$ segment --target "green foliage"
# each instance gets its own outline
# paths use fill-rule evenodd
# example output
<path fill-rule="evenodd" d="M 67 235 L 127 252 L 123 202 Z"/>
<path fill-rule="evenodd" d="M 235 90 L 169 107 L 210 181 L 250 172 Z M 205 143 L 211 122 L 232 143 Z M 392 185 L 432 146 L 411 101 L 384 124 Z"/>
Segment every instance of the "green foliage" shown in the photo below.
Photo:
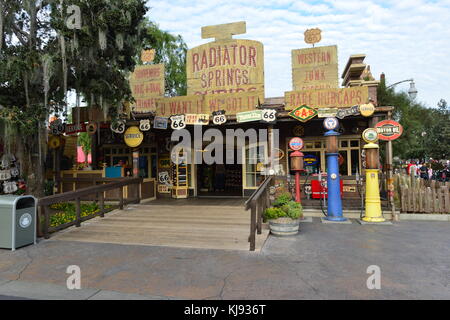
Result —
<path fill-rule="evenodd" d="M 91 136 L 86 132 L 82 132 L 78 137 L 78 138 L 77 142 L 79 146 L 81 146 L 84 153 L 86 155 L 85 160 L 86 162 L 87 160 L 87 156 L 91 151 L 91 142 L 92 144 Z"/>
<path fill-rule="evenodd" d="M 289 192 L 286 192 L 281 194 L 274 200 L 273 205 L 275 207 L 281 207 L 286 204 L 290 201 L 292 200 L 292 196 Z"/>
<path fill-rule="evenodd" d="M 378 103 L 382 106 L 391 106 L 395 107 L 393 118 L 402 124 L 404 131 L 402 136 L 393 142 L 394 155 L 398 156 L 402 159 L 422 159 L 430 157 L 437 159 L 447 159 L 450 155 L 450 110 L 445 100 L 440 101 L 437 108 L 428 108 L 424 105 L 411 99 L 405 92 L 398 93 L 392 88 L 387 89 L 386 84 L 383 80 L 378 88 Z"/>
<path fill-rule="evenodd" d="M 286 212 L 281 209 L 282 208 L 275 207 L 273 208 L 267 208 L 264 213 L 264 219 L 267 220 L 277 219 L 278 218 L 285 217 L 287 216 Z"/>
<path fill-rule="evenodd" d="M 176 36 L 160 29 L 158 25 L 153 22 L 147 20 L 145 24 L 146 28 L 146 31 L 144 35 L 143 48 L 151 48 L 156 50 L 154 63 L 161 63 L 165 64 L 165 71 L 166 95 L 171 96 L 181 96 L 187 94 L 186 61 L 187 46 L 180 35 Z"/>
<path fill-rule="evenodd" d="M 71 222 L 76 220 L 76 209 L 75 204 L 71 203 L 58 203 L 50 206 L 51 209 L 60 211 L 50 216 L 50 226 L 54 227 Z M 91 203 L 87 204 L 81 204 L 80 208 L 81 210 L 81 217 L 86 217 L 98 213 L 100 210 L 99 206 L 95 203 Z M 106 210 L 112 207 L 110 206 L 105 206 Z"/>
<path fill-rule="evenodd" d="M 303 209 L 301 205 L 301 204 L 291 200 L 292 201 L 290 201 L 281 207 L 281 209 L 285 212 L 287 217 L 289 217 L 293 219 L 297 219 L 301 217 L 303 214 Z"/>

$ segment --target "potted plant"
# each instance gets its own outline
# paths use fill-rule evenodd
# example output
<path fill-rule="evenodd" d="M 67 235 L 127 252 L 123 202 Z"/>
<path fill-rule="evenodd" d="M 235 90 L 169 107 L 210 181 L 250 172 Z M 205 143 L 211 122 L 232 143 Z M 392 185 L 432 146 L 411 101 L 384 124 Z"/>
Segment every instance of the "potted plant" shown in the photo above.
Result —
<path fill-rule="evenodd" d="M 293 201 L 290 193 L 283 193 L 277 197 L 273 203 L 273 207 L 266 209 L 264 213 L 264 219 L 269 221 L 269 227 L 272 234 L 280 236 L 285 236 L 294 235 L 298 233 L 300 220 L 303 216 L 303 209 L 300 203 Z"/>

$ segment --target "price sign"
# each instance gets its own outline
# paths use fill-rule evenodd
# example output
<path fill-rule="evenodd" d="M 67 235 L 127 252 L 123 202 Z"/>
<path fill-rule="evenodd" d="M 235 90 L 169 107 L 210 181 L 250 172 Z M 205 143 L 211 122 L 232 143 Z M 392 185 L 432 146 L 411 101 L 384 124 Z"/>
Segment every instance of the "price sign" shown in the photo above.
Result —
<path fill-rule="evenodd" d="M 140 121 L 139 129 L 142 131 L 149 131 L 151 127 L 149 118 L 144 120 L 140 120 Z"/>
<path fill-rule="evenodd" d="M 185 116 L 186 115 L 175 115 L 170 117 L 171 123 L 171 128 L 174 130 L 178 130 L 182 129 L 186 127 Z"/>
<path fill-rule="evenodd" d="M 113 132 L 121 134 L 125 132 L 125 121 L 121 120 L 115 122 L 113 122 L 110 127 Z"/>
<path fill-rule="evenodd" d="M 268 122 L 272 122 L 276 120 L 276 110 L 272 109 L 263 109 L 262 112 L 262 120 Z"/>

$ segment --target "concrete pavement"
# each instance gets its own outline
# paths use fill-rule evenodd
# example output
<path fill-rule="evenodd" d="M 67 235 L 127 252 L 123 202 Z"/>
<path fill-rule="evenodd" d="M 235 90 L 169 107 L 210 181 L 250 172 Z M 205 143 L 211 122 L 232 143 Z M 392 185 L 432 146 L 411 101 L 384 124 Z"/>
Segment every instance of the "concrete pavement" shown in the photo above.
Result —
<path fill-rule="evenodd" d="M 450 299 L 450 224 L 442 222 L 402 222 L 389 226 L 360 225 L 355 221 L 349 225 L 322 224 L 317 217 L 312 223 L 301 223 L 301 233 L 294 237 L 282 238 L 270 236 L 261 252 L 158 247 L 46 240 L 14 252 L 0 249 L 0 295 L 37 299 L 249 299 Z M 65 286 L 68 276 L 66 270 L 69 265 L 78 265 L 81 269 L 81 290 L 68 290 Z M 369 290 L 366 284 L 368 276 L 367 269 L 370 265 L 378 265 L 381 269 L 381 290 Z"/>

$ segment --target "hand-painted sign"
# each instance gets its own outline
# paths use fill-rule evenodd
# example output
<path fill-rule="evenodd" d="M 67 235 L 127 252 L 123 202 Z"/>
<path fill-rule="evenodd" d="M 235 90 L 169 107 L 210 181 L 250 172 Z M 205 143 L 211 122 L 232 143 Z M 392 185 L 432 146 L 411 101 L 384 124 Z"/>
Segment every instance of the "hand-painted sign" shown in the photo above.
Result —
<path fill-rule="evenodd" d="M 225 110 L 229 115 L 233 115 L 242 112 L 249 111 L 257 109 L 257 106 L 264 102 L 264 91 L 255 91 L 239 93 L 213 95 L 209 95 L 205 96 L 204 107 L 203 111 L 198 113 L 211 113 L 218 110 Z"/>
<path fill-rule="evenodd" d="M 178 130 L 182 129 L 186 127 L 185 115 L 184 114 L 182 115 L 174 115 L 170 117 L 171 123 L 171 128 L 174 130 Z"/>
<path fill-rule="evenodd" d="M 309 155 L 305 155 L 303 159 L 306 166 L 313 166 L 317 164 L 318 162 L 318 157 L 314 155 L 308 154 Z"/>
<path fill-rule="evenodd" d="M 144 136 L 137 126 L 132 126 L 127 129 L 124 134 L 124 140 L 127 146 L 132 147 L 132 148 L 137 147 L 142 143 Z"/>
<path fill-rule="evenodd" d="M 296 151 L 298 151 L 302 149 L 304 145 L 303 139 L 302 139 L 298 137 L 293 137 L 289 142 L 289 146 L 291 150 Z"/>
<path fill-rule="evenodd" d="M 78 124 L 66 124 L 65 127 L 64 133 L 67 135 L 71 135 L 75 134 L 79 132 L 86 132 L 86 126 L 84 123 L 80 123 Z"/>
<path fill-rule="evenodd" d="M 157 64 L 155 65 L 141 65 L 136 67 L 129 80 L 133 97 L 136 102 L 131 108 L 133 112 L 138 113 L 154 112 L 156 109 L 156 98 L 164 96 L 165 89 L 164 64 Z"/>
<path fill-rule="evenodd" d="M 200 95 L 193 95 L 189 96 L 185 96 L 161 98 L 157 99 L 157 104 L 156 115 L 159 116 L 168 117 L 172 115 L 181 114 L 195 114 L 204 113 L 204 97 Z"/>
<path fill-rule="evenodd" d="M 336 108 L 319 108 L 318 110 L 317 108 L 318 118 L 336 117 L 337 114 L 340 109 Z"/>
<path fill-rule="evenodd" d="M 167 193 L 171 193 L 171 187 L 167 185 L 160 185 L 162 184 L 158 185 L 158 193 L 167 194 Z"/>
<path fill-rule="evenodd" d="M 166 117 L 161 117 L 157 116 L 154 118 L 153 127 L 156 129 L 167 129 L 168 125 L 168 120 L 170 120 Z"/>
<path fill-rule="evenodd" d="M 395 121 L 391 120 L 385 120 L 376 124 L 375 127 L 378 133 L 378 136 L 380 140 L 389 141 L 395 140 L 401 136 L 403 132 L 403 128 L 401 124 Z"/>
<path fill-rule="evenodd" d="M 250 40 L 232 39 L 232 35 L 241 34 L 246 32 L 245 22 L 238 22 L 229 24 L 210 26 L 202 28 L 202 38 L 207 39 L 215 36 L 216 41 L 201 45 L 192 49 L 187 51 L 187 82 L 189 95 L 196 94 L 206 95 L 206 94 L 229 93 L 247 92 L 251 91 L 264 90 L 264 55 L 262 43 Z"/>
<path fill-rule="evenodd" d="M 225 110 L 219 110 L 221 111 L 216 111 L 212 113 L 213 117 L 212 118 L 213 124 L 217 125 L 221 125 L 225 123 L 226 123 L 227 119 L 225 114 Z"/>
<path fill-rule="evenodd" d="M 250 111 L 238 113 L 236 115 L 236 121 L 240 123 L 244 122 L 259 121 L 262 119 L 262 114 L 261 110 L 256 110 L 254 111 Z"/>
<path fill-rule="evenodd" d="M 358 115 L 360 113 L 359 108 L 359 106 L 351 106 L 353 107 L 349 108 L 338 109 L 336 116 L 337 118 L 342 120 L 343 119 L 348 116 Z"/>
<path fill-rule="evenodd" d="M 208 125 L 209 123 L 209 114 L 186 114 L 185 116 L 185 120 L 187 125 Z"/>
<path fill-rule="evenodd" d="M 144 132 L 147 131 L 149 131 L 151 127 L 150 122 L 150 120 L 148 119 L 143 119 L 145 120 L 140 120 L 140 122 L 139 129 Z"/>
<path fill-rule="evenodd" d="M 302 49 L 292 51 L 292 63 L 293 85 L 294 91 L 308 90 L 331 89 L 338 88 L 338 69 L 337 46 L 324 46 L 326 47 L 321 47 Z"/>
<path fill-rule="evenodd" d="M 263 109 L 262 112 L 262 120 L 266 122 L 272 122 L 276 121 L 276 115 L 277 111 L 273 109 Z"/>
<path fill-rule="evenodd" d="M 152 62 L 154 60 L 156 51 L 155 49 L 149 49 L 147 50 L 142 50 L 141 53 L 141 61 L 144 62 Z"/>
<path fill-rule="evenodd" d="M 302 106 L 295 109 L 290 112 L 289 115 L 290 116 L 302 122 L 306 122 L 308 121 L 317 115 L 317 111 L 316 110 L 305 105 L 302 105 Z"/>
<path fill-rule="evenodd" d="M 309 29 L 304 32 L 304 37 L 305 35 L 304 41 L 308 44 L 314 44 L 320 42 L 322 38 L 321 37 L 321 29 L 317 28 L 312 28 L 314 29 Z"/>
<path fill-rule="evenodd" d="M 369 98 L 369 91 L 367 86 L 362 86 L 358 87 L 354 87 L 338 89 L 310 90 L 285 92 L 285 110 L 291 110 L 301 105 L 313 106 L 317 108 L 336 107 L 340 108 L 349 107 L 362 104 L 367 102 Z"/>

